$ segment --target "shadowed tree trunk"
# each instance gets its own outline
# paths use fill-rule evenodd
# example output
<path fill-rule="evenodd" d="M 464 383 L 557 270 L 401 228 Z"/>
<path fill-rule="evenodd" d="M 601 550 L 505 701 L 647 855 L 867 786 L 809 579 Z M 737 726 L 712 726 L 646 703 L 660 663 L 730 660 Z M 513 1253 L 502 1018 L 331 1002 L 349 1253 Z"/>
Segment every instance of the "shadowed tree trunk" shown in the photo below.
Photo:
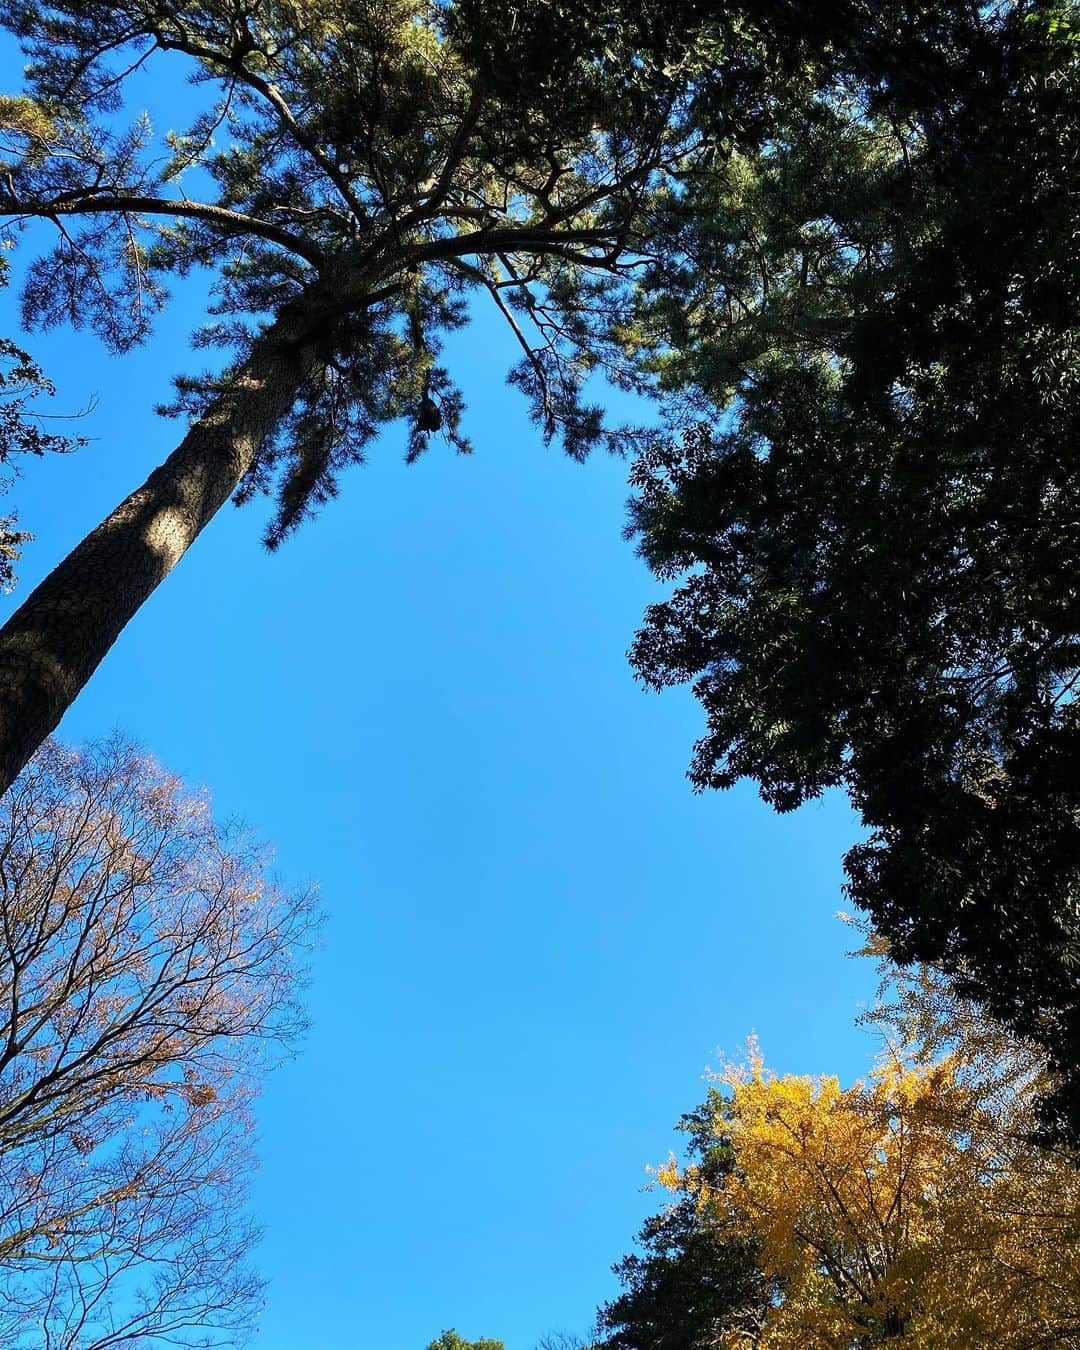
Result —
<path fill-rule="evenodd" d="M 309 336 L 313 326 L 294 310 L 285 313 L 253 343 L 251 354 L 227 387 L 164 463 L 75 548 L 33 592 L 0 631 L 0 792 L 5 791 L 36 749 L 53 730 L 134 614 L 181 558 L 198 534 L 233 492 L 265 438 L 288 411 L 318 361 Z"/>

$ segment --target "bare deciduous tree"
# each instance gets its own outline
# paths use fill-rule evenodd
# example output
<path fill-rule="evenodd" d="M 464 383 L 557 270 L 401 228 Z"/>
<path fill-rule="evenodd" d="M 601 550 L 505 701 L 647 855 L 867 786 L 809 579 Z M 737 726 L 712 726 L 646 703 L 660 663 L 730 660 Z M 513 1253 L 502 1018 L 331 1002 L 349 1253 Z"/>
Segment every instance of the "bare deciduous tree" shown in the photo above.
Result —
<path fill-rule="evenodd" d="M 255 1234 L 242 1202 L 251 1167 L 249 1104 L 260 1078 L 302 1029 L 297 958 L 311 937 L 315 916 L 310 893 L 293 894 L 266 879 L 265 857 L 244 834 L 215 826 L 205 801 L 119 738 L 80 753 L 49 743 L 30 764 L 0 806 L 0 1343 L 9 1349 L 97 1350 L 124 1345 L 214 1346 L 235 1343 L 258 1306 L 261 1284 L 245 1260 Z"/>

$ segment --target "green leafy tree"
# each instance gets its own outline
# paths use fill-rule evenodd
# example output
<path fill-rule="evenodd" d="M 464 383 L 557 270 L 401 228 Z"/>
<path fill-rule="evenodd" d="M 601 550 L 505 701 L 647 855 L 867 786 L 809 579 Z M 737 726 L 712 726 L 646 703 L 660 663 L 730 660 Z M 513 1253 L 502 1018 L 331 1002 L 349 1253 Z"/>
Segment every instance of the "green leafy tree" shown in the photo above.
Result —
<path fill-rule="evenodd" d="M 14 223 L 42 217 L 56 228 L 57 245 L 28 269 L 24 307 L 30 324 L 86 324 L 118 351 L 147 336 L 168 280 L 204 266 L 217 274 L 216 318 L 200 339 L 227 351 L 224 371 L 179 379 L 175 410 L 193 421 L 178 449 L 33 593 L 0 633 L 0 789 L 56 722 L 131 617 L 225 501 L 273 491 L 279 507 L 266 541 L 274 547 L 322 502 L 390 421 L 406 421 L 413 459 L 438 431 L 463 452 L 462 399 L 438 355 L 444 334 L 465 322 L 468 298 L 481 295 L 501 312 L 517 362 L 510 377 L 527 394 L 543 432 L 578 457 L 604 436 L 599 410 L 583 399 L 583 385 L 598 365 L 623 383 L 634 379 L 629 363 L 599 336 L 625 307 L 648 232 L 648 204 L 658 182 L 710 152 L 691 112 L 713 84 L 694 6 L 615 7 L 636 18 L 590 25 L 590 15 L 543 5 L 446 5 L 424 0 L 4 0 L 0 16 L 24 43 L 30 59 L 27 94 L 0 100 L 1 213 Z M 145 119 L 125 122 L 123 96 L 133 70 L 156 66 L 193 77 L 204 104 L 191 126 L 157 139 Z M 735 82 L 739 91 L 754 86 L 757 45 L 738 36 L 738 17 L 710 16 L 710 53 L 726 45 L 749 54 Z"/>
<path fill-rule="evenodd" d="M 680 582 L 669 601 L 650 609 L 632 655 L 641 677 L 658 687 L 691 680 L 708 718 L 690 773 L 696 787 L 724 787 L 749 776 L 779 811 L 844 786 L 872 833 L 846 857 L 850 891 L 903 960 L 934 960 L 996 1016 L 1046 1048 L 1061 1083 L 1045 1106 L 1045 1128 L 1080 1136 L 1080 703 L 1080 604 L 1074 575 L 1079 551 L 1080 271 L 1075 193 L 1080 121 L 1080 31 L 1074 6 L 1013 3 L 955 12 L 914 6 L 905 21 L 886 8 L 841 47 L 810 98 L 797 93 L 766 152 L 737 156 L 667 208 L 684 264 L 655 273 L 656 299 L 645 317 L 662 380 L 694 390 L 706 420 L 638 461 L 632 527 L 657 574 Z"/>
<path fill-rule="evenodd" d="M 505 1350 L 503 1342 L 485 1338 L 475 1341 L 467 1341 L 461 1338 L 455 1330 L 450 1329 L 445 1331 L 435 1340 L 428 1344 L 427 1350 Z"/>
<path fill-rule="evenodd" d="M 10 339 L 0 337 L 0 491 L 7 492 L 20 472 L 19 459 L 26 455 L 40 456 L 53 452 L 67 452 L 82 444 L 83 440 L 44 430 L 40 401 L 55 395 L 55 387 L 29 353 Z M 0 593 L 8 593 L 14 589 L 16 581 L 15 567 L 24 544 L 32 539 L 32 535 L 18 528 L 17 513 L 0 516 Z M 0 287 L 7 283 L 8 276 L 7 261 L 0 258 Z"/>
<path fill-rule="evenodd" d="M 599 1311 L 597 1346 L 607 1350 L 712 1350 L 724 1335 L 755 1337 L 779 1287 L 761 1271 L 754 1242 L 703 1210 L 688 1193 L 646 1222 L 637 1238 L 642 1253 L 631 1253 L 613 1268 L 625 1290 Z M 687 1154 L 711 1186 L 719 1185 L 735 1163 L 728 1141 L 716 1129 L 715 1112 L 707 1105 L 683 1117 L 679 1127 L 689 1138 Z"/>

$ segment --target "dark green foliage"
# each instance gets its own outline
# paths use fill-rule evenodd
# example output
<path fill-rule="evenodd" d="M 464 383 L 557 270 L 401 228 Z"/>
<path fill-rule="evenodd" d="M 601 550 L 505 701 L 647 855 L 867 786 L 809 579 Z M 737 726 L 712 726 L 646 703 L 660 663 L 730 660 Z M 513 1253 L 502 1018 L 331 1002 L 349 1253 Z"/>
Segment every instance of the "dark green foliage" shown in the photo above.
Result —
<path fill-rule="evenodd" d="M 451 31 L 458 35 L 490 84 L 512 108 L 542 107 L 565 124 L 587 127 L 616 90 L 628 135 L 639 117 L 651 115 L 657 101 L 674 102 L 692 97 L 695 108 L 709 107 L 725 124 L 725 134 L 750 134 L 778 84 L 794 75 L 808 48 L 822 43 L 784 23 L 788 5 L 764 0 L 720 6 L 708 0 L 641 0 L 634 4 L 612 4 L 599 0 L 518 0 L 498 8 L 483 0 L 458 0 L 451 12 Z"/>
<path fill-rule="evenodd" d="M 771 1303 L 775 1290 L 758 1267 L 752 1243 L 726 1232 L 719 1221 L 685 1195 L 677 1203 L 649 1219 L 637 1237 L 644 1254 L 630 1254 L 614 1268 L 624 1286 L 624 1293 L 600 1309 L 598 1350 L 711 1350 L 723 1332 L 740 1332 L 751 1338 Z M 724 1099 L 714 1090 L 706 1104 L 684 1117 L 679 1127 L 691 1137 L 688 1152 L 706 1185 L 727 1174 L 733 1165 L 732 1152 L 717 1135 L 717 1119 L 723 1119 Z"/>
<path fill-rule="evenodd" d="M 746 775 L 783 811 L 838 785 L 846 787 L 873 833 L 846 858 L 850 889 L 901 958 L 937 961 L 996 1016 L 1044 1045 L 1066 1082 L 1046 1110 L 1048 1128 L 1080 1136 L 1080 711 L 1073 695 L 1080 675 L 1080 250 L 1076 206 L 1080 174 L 1080 66 L 1072 8 L 1010 5 L 977 11 L 942 40 L 933 78 L 898 45 L 867 41 L 812 99 L 794 101 L 767 154 L 746 157 L 680 209 L 685 265 L 650 314 L 672 346 L 658 362 L 664 379 L 727 411 L 723 420 L 652 451 L 636 465 L 633 527 L 654 570 L 682 582 L 669 601 L 650 610 L 632 655 L 640 675 L 655 687 L 692 680 L 709 719 L 690 772 L 696 787 L 726 786 Z"/>
<path fill-rule="evenodd" d="M 603 337 L 612 312 L 624 308 L 640 267 L 649 198 L 666 172 L 702 153 L 693 119 L 693 52 L 700 52 L 705 11 L 660 24 L 630 22 L 636 6 L 616 6 L 595 34 L 570 8 L 443 5 L 430 0 L 57 0 L 2 0 L 0 18 L 22 38 L 31 59 L 28 97 L 1 101 L 0 139 L 6 160 L 0 214 L 51 219 L 58 229 L 57 247 L 29 269 L 25 306 L 29 323 L 85 323 L 119 351 L 146 337 L 171 277 L 204 266 L 216 271 L 218 320 L 200 338 L 236 354 L 225 374 L 181 379 L 175 411 L 199 414 L 234 377 L 264 319 L 292 311 L 306 320 L 299 340 L 316 345 L 319 358 L 292 411 L 262 448 L 238 493 L 276 492 L 280 511 L 267 539 L 274 545 L 335 490 L 341 469 L 360 461 L 383 425 L 400 418 L 410 426 L 409 458 L 419 455 L 437 431 L 464 452 L 461 397 L 438 358 L 444 335 L 464 323 L 470 293 L 493 300 L 508 323 L 520 361 L 510 377 L 528 394 L 539 425 L 578 458 L 609 435 L 582 391 L 593 370 L 622 357 Z M 159 137 L 141 120 L 124 129 L 122 96 L 131 70 L 164 63 L 193 76 L 205 98 L 194 124 Z M 544 46 L 521 48 L 522 36 L 543 31 Z"/>
<path fill-rule="evenodd" d="M 827 50 L 837 14 L 802 29 L 783 0 L 754 0 L 729 8 L 694 0 L 620 4 L 406 0 L 1 0 L 0 19 L 22 38 L 30 58 L 28 96 L 0 100 L 0 146 L 6 158 L 0 215 L 47 218 L 58 227 L 57 247 L 29 269 L 24 310 L 31 324 L 87 324 L 119 351 L 147 337 L 171 277 L 205 266 L 218 274 L 217 321 L 200 338 L 237 354 L 224 376 L 181 379 L 175 410 L 199 414 L 238 370 L 258 323 L 293 306 L 310 315 L 322 357 L 289 416 L 261 450 L 238 495 L 276 491 L 280 510 L 267 541 L 276 544 L 336 488 L 341 469 L 360 461 L 384 424 L 402 418 L 409 426 L 411 459 L 439 432 L 462 451 L 461 397 L 438 357 L 443 336 L 464 322 L 470 293 L 495 302 L 521 350 L 510 380 L 525 392 L 542 433 L 581 458 L 598 442 L 622 451 L 633 438 L 607 429 L 584 387 L 596 370 L 629 389 L 650 385 L 624 340 L 634 292 L 656 252 L 656 225 L 696 173 L 744 142 L 756 145 L 770 132 L 777 91 L 800 85 L 807 62 Z M 142 119 L 125 128 L 123 94 L 132 70 L 166 65 L 191 75 L 206 97 L 192 124 L 161 137 Z"/>
<path fill-rule="evenodd" d="M 52 452 L 67 452 L 82 444 L 82 440 L 47 431 L 43 427 L 42 414 L 36 410 L 39 400 L 56 394 L 54 386 L 27 352 L 9 339 L 0 339 L 0 492 L 6 492 L 19 471 L 18 457 L 26 455 L 40 456 Z M 0 516 L 0 592 L 7 593 L 13 589 L 16 581 L 14 567 L 20 555 L 22 545 L 32 539 L 32 535 L 17 528 L 17 515 Z M 5 284 L 7 273 L 6 264 L 0 263 L 0 285 Z"/>

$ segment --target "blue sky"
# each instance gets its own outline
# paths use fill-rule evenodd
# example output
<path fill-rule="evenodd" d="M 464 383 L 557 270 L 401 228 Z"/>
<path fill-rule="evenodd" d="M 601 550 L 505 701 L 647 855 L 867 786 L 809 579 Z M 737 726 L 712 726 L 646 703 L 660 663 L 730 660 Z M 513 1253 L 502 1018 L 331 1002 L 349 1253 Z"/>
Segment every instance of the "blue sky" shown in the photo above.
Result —
<path fill-rule="evenodd" d="M 420 1350 L 445 1326 L 528 1350 L 547 1329 L 586 1330 L 598 1302 L 616 1292 L 609 1271 L 658 1197 L 642 1193 L 645 1165 L 667 1155 L 675 1119 L 703 1096 L 702 1069 L 756 1031 L 774 1068 L 858 1074 L 873 1045 L 851 1022 L 873 989 L 873 970 L 844 958 L 840 858 L 856 827 L 839 799 L 776 818 L 749 789 L 695 798 L 683 777 L 700 714 L 685 691 L 657 697 L 635 686 L 623 654 L 656 587 L 623 538 L 626 463 L 598 457 L 581 467 L 544 448 L 505 378 L 513 343 L 486 315 L 447 349 L 466 394 L 475 456 L 463 460 L 439 444 L 415 467 L 403 465 L 401 438 L 389 435 L 343 483 L 341 498 L 272 557 L 259 546 L 264 508 L 225 509 L 128 629 L 60 730 L 76 742 L 121 727 L 274 845 L 285 878 L 319 881 L 328 918 L 309 996 L 313 1028 L 302 1055 L 270 1081 L 259 1111 L 262 1165 L 252 1202 L 267 1231 L 259 1262 L 271 1281 L 260 1349 Z M 179 292 L 149 345 L 125 358 L 108 357 L 88 335 L 54 334 L 31 343 L 59 387 L 58 408 L 97 404 L 81 429 L 94 439 L 76 456 L 29 465 L 11 500 L 37 538 L 21 567 L 23 594 L 172 448 L 181 428 L 152 414 L 173 374 L 200 364 L 187 342 L 204 303 L 198 282 Z"/>

